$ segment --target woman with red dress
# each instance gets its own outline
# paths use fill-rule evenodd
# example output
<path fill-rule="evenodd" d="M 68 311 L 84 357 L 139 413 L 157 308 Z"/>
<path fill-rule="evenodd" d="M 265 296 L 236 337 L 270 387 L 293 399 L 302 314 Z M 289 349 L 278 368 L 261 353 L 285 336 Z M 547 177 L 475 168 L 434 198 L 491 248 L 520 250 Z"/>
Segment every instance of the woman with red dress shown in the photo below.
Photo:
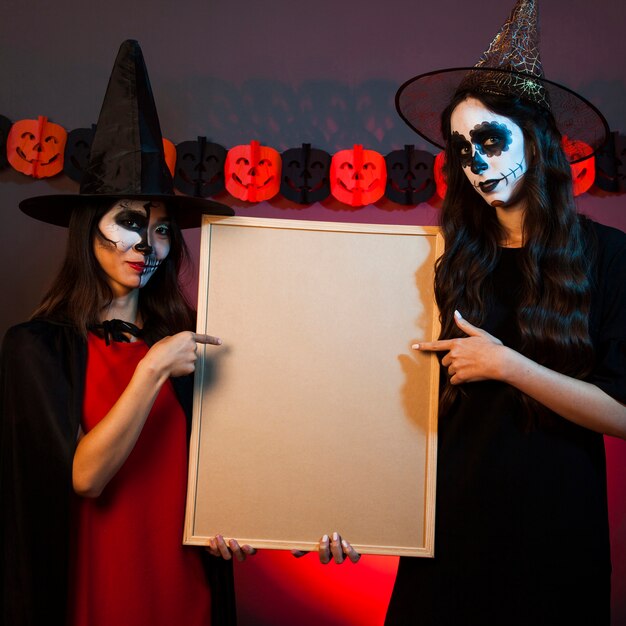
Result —
<path fill-rule="evenodd" d="M 2 500 L 2 623 L 20 626 L 44 624 L 61 626 L 230 625 L 235 623 L 231 557 L 243 560 L 255 550 L 216 536 L 206 551 L 182 545 L 192 381 L 198 344 L 220 345 L 219 338 L 194 333 L 195 314 L 184 298 L 177 276 L 187 252 L 180 228 L 198 225 L 202 213 L 232 214 L 231 208 L 203 199 L 175 196 L 163 156 L 162 139 L 143 58 L 137 41 L 122 44 L 108 87 L 79 195 L 38 197 L 23 201 L 19 207 L 31 217 L 69 228 L 67 254 L 59 274 L 30 321 L 9 329 L 2 347 L 2 424 L 0 485 Z"/>

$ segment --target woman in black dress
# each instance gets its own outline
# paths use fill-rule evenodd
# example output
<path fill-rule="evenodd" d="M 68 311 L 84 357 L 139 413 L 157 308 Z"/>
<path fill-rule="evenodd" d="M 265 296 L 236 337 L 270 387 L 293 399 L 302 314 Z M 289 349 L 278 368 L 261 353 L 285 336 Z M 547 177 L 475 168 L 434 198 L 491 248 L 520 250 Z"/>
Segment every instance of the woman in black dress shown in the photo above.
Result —
<path fill-rule="evenodd" d="M 626 438 L 626 274 L 626 235 L 576 215 L 567 163 L 551 116 L 521 100 L 461 91 L 444 116 L 448 185 L 441 221 L 447 248 L 436 269 L 436 295 L 442 321 L 441 340 L 416 344 L 417 350 L 441 352 L 444 382 L 440 399 L 436 544 L 434 560 L 402 558 L 388 613 L 386 624 L 609 624 L 610 568 L 603 433 Z"/>
<path fill-rule="evenodd" d="M 406 81 L 396 96 L 400 115 L 421 135 L 445 148 L 447 189 L 440 219 L 446 247 L 436 267 L 435 289 L 442 325 L 440 340 L 417 344 L 416 350 L 440 353 L 443 374 L 440 401 L 436 541 L 434 560 L 401 558 L 386 624 L 495 625 L 609 624 L 610 561 L 603 434 L 626 437 L 626 235 L 576 215 L 570 166 L 561 146 L 564 133 L 587 143 L 589 157 L 604 141 L 607 125 L 600 113 L 580 96 L 544 79 L 536 43 L 536 7 L 533 1 L 521 0 L 475 68 L 436 72 Z M 428 114 L 442 110 L 440 127 Z"/>
<path fill-rule="evenodd" d="M 585 158 L 602 144 L 607 124 L 595 108 L 575 94 L 544 79 L 535 44 L 536 10 L 533 1 L 521 0 L 477 67 L 424 74 L 403 84 L 396 99 L 401 116 L 422 136 L 445 149 L 447 191 L 440 217 L 446 248 L 436 267 L 435 290 L 442 323 L 440 340 L 414 345 L 415 350 L 440 353 L 442 368 L 438 449 L 437 505 L 434 559 L 402 558 L 386 619 L 386 626 L 609 625 L 610 561 L 603 434 L 626 438 L 626 235 L 576 215 L 570 167 L 562 148 L 562 129 L 590 146 Z M 339 540 L 322 545 L 321 560 L 343 560 Z"/>

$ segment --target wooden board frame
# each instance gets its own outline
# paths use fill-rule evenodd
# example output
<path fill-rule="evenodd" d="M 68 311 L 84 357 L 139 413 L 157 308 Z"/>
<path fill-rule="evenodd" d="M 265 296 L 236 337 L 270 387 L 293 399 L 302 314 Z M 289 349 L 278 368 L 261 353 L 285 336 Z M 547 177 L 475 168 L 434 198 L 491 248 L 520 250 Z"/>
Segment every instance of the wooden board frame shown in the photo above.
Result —
<path fill-rule="evenodd" d="M 361 553 L 433 557 L 434 536 L 439 365 L 435 356 L 410 350 L 413 342 L 437 338 L 440 324 L 433 294 L 434 263 L 443 250 L 443 240 L 438 228 L 235 217 L 204 216 L 202 223 L 197 332 L 222 336 L 223 346 L 198 347 L 184 544 L 207 545 L 209 537 L 218 533 L 258 548 L 315 550 L 321 535 L 338 531 Z"/>

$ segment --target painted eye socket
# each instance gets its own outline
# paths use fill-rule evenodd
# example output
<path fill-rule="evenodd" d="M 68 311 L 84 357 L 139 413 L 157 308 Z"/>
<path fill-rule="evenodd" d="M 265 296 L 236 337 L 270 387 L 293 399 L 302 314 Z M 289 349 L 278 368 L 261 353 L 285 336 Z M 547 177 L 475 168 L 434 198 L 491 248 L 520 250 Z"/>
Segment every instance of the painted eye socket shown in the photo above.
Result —
<path fill-rule="evenodd" d="M 146 217 L 142 214 L 136 211 L 130 210 L 126 210 L 119 213 L 115 218 L 115 223 L 125 229 L 134 232 L 138 232 L 145 228 L 147 224 Z"/>
<path fill-rule="evenodd" d="M 118 221 L 119 224 L 128 230 L 133 230 L 138 231 L 141 227 L 138 222 L 132 219 L 122 219 Z"/>
<path fill-rule="evenodd" d="M 488 138 L 483 142 L 485 146 L 491 146 L 498 145 L 502 140 L 500 137 L 496 136 L 492 136 Z"/>

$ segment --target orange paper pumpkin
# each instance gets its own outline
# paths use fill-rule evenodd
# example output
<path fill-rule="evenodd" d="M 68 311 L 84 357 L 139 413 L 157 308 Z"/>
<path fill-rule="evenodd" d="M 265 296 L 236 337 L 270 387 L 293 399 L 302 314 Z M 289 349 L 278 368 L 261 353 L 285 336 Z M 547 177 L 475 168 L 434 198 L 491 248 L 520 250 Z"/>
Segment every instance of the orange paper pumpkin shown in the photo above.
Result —
<path fill-rule="evenodd" d="M 595 157 L 593 156 L 575 163 L 570 163 L 573 183 L 573 191 L 575 196 L 581 195 L 590 189 L 594 182 L 596 173 L 595 168 Z M 583 155 L 591 153 L 592 149 L 585 143 L 579 140 L 573 140 L 564 135 L 562 140 L 563 148 L 570 161 L 574 161 Z"/>
<path fill-rule="evenodd" d="M 7 158 L 12 167 L 18 171 L 35 178 L 41 178 L 53 176 L 61 172 L 63 168 L 65 146 L 67 138 L 67 132 L 60 125 L 49 122 L 45 116 L 39 116 L 38 120 L 20 120 L 14 123 L 7 139 Z"/>
<path fill-rule="evenodd" d="M 169 139 L 163 138 L 164 157 L 165 159 L 166 165 L 173 179 L 175 174 L 176 160 L 177 154 L 175 145 Z"/>
<path fill-rule="evenodd" d="M 280 154 L 272 148 L 260 145 L 258 141 L 252 140 L 249 145 L 239 145 L 232 148 L 228 151 L 224 165 L 225 181 L 225 188 L 230 194 L 239 199 L 251 202 L 260 202 L 270 199 L 278 193 L 280 187 L 281 171 L 282 164 Z"/>
<path fill-rule="evenodd" d="M 436 155 L 433 168 L 437 194 L 442 200 L 445 196 L 447 191 L 447 184 L 443 169 L 445 161 L 445 152 L 441 151 Z"/>
<path fill-rule="evenodd" d="M 363 149 L 362 145 L 355 144 L 352 150 L 343 150 L 334 154 L 331 163 L 330 175 L 332 195 L 339 201 L 352 206 L 363 206 L 374 203 L 382 197 L 385 191 L 387 174 L 385 160 L 382 154 L 372 150 Z"/>

